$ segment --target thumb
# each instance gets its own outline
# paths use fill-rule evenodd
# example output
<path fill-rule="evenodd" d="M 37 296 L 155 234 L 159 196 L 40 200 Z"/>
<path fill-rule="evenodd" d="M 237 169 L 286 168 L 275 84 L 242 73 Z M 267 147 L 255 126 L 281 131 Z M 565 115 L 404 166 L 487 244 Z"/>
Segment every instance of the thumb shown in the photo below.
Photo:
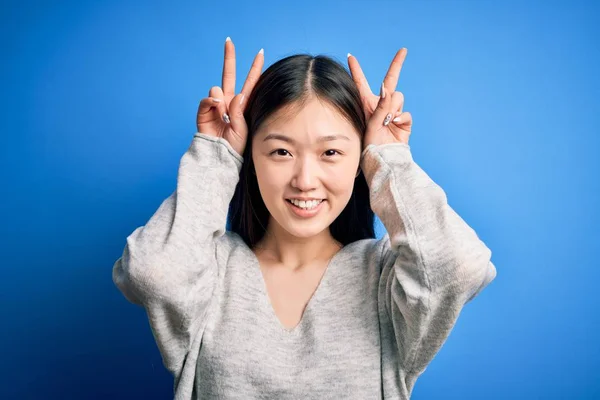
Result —
<path fill-rule="evenodd" d="M 243 92 L 234 97 L 231 101 L 229 107 L 230 127 L 234 136 L 233 140 L 236 142 L 236 149 L 240 154 L 243 153 L 246 143 L 248 131 L 247 125 L 243 114 L 245 95 Z"/>
<path fill-rule="evenodd" d="M 370 119 L 375 121 L 377 121 L 373 123 L 379 124 L 383 124 L 385 118 L 389 112 L 392 95 L 386 91 L 383 82 L 380 90 L 380 98 L 376 107 Z"/>
<path fill-rule="evenodd" d="M 231 127 L 237 134 L 246 136 L 247 132 L 247 126 L 243 115 L 245 94 L 242 92 L 234 97 L 231 102 L 229 107 L 231 123 Z"/>

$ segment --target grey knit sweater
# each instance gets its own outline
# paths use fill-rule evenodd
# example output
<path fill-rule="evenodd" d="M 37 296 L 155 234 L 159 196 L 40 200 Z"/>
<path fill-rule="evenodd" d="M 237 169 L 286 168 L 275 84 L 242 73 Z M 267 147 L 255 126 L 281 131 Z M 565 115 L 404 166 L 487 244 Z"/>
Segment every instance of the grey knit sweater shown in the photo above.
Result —
<path fill-rule="evenodd" d="M 416 381 L 447 339 L 463 307 L 496 277 L 496 268 L 491 262 L 491 251 L 478 237 L 476 233 L 448 204 L 445 193 L 413 160 L 409 145 L 399 143 L 368 146 L 361 155 L 361 167 L 370 188 L 371 207 L 384 224 L 387 233 L 382 239 L 364 239 L 345 246 L 333 256 L 298 325 L 289 331 L 279 322 L 270 303 L 256 256 L 237 234 L 226 230 L 226 217 L 244 159 L 223 139 L 197 132 L 180 162 L 176 189 L 161 205 L 145 225 L 137 228 L 128 236 L 122 256 L 114 263 L 112 280 L 128 300 L 144 308 L 165 366 L 174 376 L 174 398 L 182 399 L 409 399 Z"/>

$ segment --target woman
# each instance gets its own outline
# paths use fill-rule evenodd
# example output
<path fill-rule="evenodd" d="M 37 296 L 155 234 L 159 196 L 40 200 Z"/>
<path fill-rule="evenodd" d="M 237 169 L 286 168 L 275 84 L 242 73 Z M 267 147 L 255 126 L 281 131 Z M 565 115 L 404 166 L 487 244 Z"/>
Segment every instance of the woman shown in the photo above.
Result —
<path fill-rule="evenodd" d="M 293 55 L 276 62 L 261 75 L 264 59 L 262 50 L 258 53 L 240 94 L 235 95 L 235 49 L 229 37 L 226 41 L 222 88 L 213 87 L 198 108 L 197 131 L 187 152 L 181 157 L 176 191 L 164 201 L 147 223 L 130 234 L 122 256 L 113 266 L 113 280 L 129 301 L 144 307 L 166 368 L 173 374 L 175 398 L 272 399 L 409 399 L 415 382 L 447 338 L 463 307 L 497 276 L 490 250 L 448 204 L 444 191 L 414 162 L 408 143 L 412 122 L 409 112 L 403 112 L 403 95 L 395 90 L 407 49 L 397 52 L 377 96 L 372 93 L 355 57 L 348 55 L 350 71 L 326 56 Z M 374 239 L 373 212 L 381 219 L 388 233 L 381 239 Z M 231 230 L 225 230 L 228 215 Z"/>

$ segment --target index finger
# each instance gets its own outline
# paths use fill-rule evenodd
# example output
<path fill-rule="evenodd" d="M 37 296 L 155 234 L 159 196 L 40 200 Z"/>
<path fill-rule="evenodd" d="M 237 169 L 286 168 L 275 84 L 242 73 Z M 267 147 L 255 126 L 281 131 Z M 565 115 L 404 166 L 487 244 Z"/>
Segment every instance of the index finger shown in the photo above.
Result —
<path fill-rule="evenodd" d="M 261 74 L 264 63 L 264 51 L 262 48 L 255 57 L 252 65 L 249 72 L 241 91 L 243 93 L 248 97 L 250 93 L 251 93 Z"/>
<path fill-rule="evenodd" d="M 228 36 L 225 43 L 224 58 L 223 70 L 222 79 L 222 88 L 224 96 L 229 97 L 233 97 L 235 94 L 236 64 L 235 53 L 235 47 L 233 43 Z"/>
<path fill-rule="evenodd" d="M 387 90 L 394 92 L 396 88 L 399 78 L 402 66 L 407 54 L 407 48 L 402 48 L 396 53 L 388 70 L 384 79 L 384 84 Z"/>
<path fill-rule="evenodd" d="M 372 93 L 371 89 L 365 76 L 359 64 L 357 59 L 352 55 L 348 53 L 348 63 L 352 78 L 354 81 L 360 93 L 361 97 L 365 98 Z"/>

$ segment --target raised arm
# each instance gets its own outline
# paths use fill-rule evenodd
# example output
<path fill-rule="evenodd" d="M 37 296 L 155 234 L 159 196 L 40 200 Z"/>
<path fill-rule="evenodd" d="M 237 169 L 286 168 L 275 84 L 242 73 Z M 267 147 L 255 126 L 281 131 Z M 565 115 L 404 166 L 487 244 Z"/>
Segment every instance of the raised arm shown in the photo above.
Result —
<path fill-rule="evenodd" d="M 404 96 L 395 90 L 408 49 L 403 48 L 396 53 L 382 84 L 379 97 L 373 94 L 355 57 L 349 55 L 348 60 L 352 76 L 360 92 L 368 123 L 363 142 L 364 149 L 360 162 L 370 189 L 371 207 L 384 224 L 388 234 L 380 241 L 382 267 L 380 301 L 384 302 L 389 320 L 383 322 L 392 324 L 396 345 L 386 357 L 392 357 L 399 365 L 402 376 L 398 376 L 405 395 L 409 396 L 418 375 L 422 373 L 448 337 L 464 305 L 474 297 L 496 277 L 496 268 L 491 262 L 491 251 L 478 237 L 474 231 L 449 205 L 444 191 L 414 162 L 408 142 L 412 127 L 412 116 L 407 112 L 403 112 Z"/>
<path fill-rule="evenodd" d="M 449 335 L 464 305 L 478 294 L 496 275 L 496 269 L 490 260 L 492 251 L 480 240 L 475 232 L 449 205 L 445 193 L 414 161 L 408 144 L 396 143 L 368 147 L 363 153 L 362 165 L 371 193 L 371 207 L 384 224 L 387 233 L 381 242 L 382 279 L 385 283 L 380 298 L 384 300 L 387 312 L 393 326 L 397 347 L 397 361 L 406 375 L 406 386 L 411 386 L 415 377 L 422 373 Z"/>
<path fill-rule="evenodd" d="M 144 226 L 139 227 L 128 236 L 123 253 L 113 266 L 113 281 L 128 300 L 145 308 L 154 334 L 166 367 L 174 373 L 178 372 L 193 335 L 203 321 L 211 298 L 218 274 L 217 247 L 225 231 L 228 207 L 238 180 L 242 159 L 224 139 L 197 133 L 180 161 L 176 190 L 164 200 L 155 213 Z"/>
<path fill-rule="evenodd" d="M 228 208 L 237 184 L 243 160 L 242 156 L 247 138 L 247 127 L 243 116 L 244 98 L 248 97 L 261 73 L 264 62 L 262 49 L 256 56 L 241 93 L 235 96 L 235 50 L 232 41 L 227 37 L 224 54 L 222 88 L 216 86 L 210 89 L 209 96 L 200 102 L 196 120 L 198 130 L 179 164 L 176 190 L 163 202 L 145 226 L 139 227 L 128 237 L 123 253 L 113 266 L 113 281 L 129 301 L 144 307 L 166 368 L 177 378 L 181 375 L 184 361 L 194 364 L 195 356 L 186 357 L 193 340 L 201 333 L 218 278 L 220 260 L 225 259 L 228 246 L 225 233 Z"/>

